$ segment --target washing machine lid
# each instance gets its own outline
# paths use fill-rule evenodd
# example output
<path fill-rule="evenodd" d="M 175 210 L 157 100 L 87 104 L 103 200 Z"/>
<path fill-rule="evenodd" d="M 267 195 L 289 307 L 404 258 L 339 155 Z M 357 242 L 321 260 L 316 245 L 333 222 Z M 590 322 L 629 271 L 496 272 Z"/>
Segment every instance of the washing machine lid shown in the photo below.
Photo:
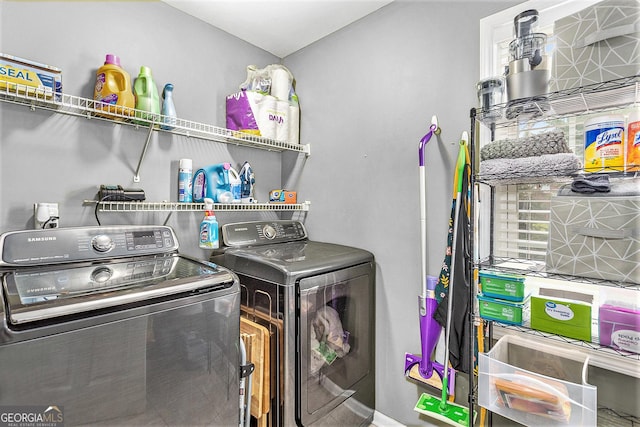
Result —
<path fill-rule="evenodd" d="M 373 254 L 365 250 L 353 247 L 336 244 L 306 240 L 245 248 L 228 248 L 222 256 L 216 257 L 215 262 L 237 273 L 280 284 L 293 285 L 299 278 L 313 276 L 373 261 Z"/>
<path fill-rule="evenodd" d="M 62 318 L 72 315 L 87 316 L 105 309 L 117 309 L 134 304 L 149 304 L 161 298 L 175 298 L 181 295 L 189 295 L 215 291 L 230 288 L 235 282 L 235 275 L 227 270 L 173 253 L 129 258 L 122 258 L 100 262 L 86 262 L 73 264 L 20 268 L 7 272 L 2 278 L 2 289 L 7 305 L 7 322 L 13 325 L 22 325 Z"/>

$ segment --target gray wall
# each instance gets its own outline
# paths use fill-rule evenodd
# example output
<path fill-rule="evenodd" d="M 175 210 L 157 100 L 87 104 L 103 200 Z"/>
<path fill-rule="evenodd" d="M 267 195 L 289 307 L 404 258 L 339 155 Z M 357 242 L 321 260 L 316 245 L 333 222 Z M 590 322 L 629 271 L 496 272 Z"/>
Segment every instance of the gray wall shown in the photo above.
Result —
<path fill-rule="evenodd" d="M 312 237 L 367 248 L 375 254 L 377 262 L 376 345 L 376 403 L 378 411 L 408 425 L 424 425 L 425 419 L 412 410 L 423 389 L 404 379 L 404 352 L 420 353 L 417 297 L 420 292 L 420 271 L 418 142 L 428 129 L 432 115 L 437 115 L 442 129 L 440 137 L 429 142 L 426 149 L 428 273 L 437 276 L 443 260 L 452 195 L 453 166 L 461 133 L 470 129 L 469 109 L 476 105 L 475 85 L 479 76 L 478 36 L 480 19 L 516 3 L 494 2 L 424 2 L 400 0 L 286 58 L 284 62 L 296 77 L 302 112 L 301 140 L 311 143 L 312 154 L 307 161 L 297 190 L 313 203 L 306 223 Z M 456 399 L 466 405 L 466 391 Z"/>
<path fill-rule="evenodd" d="M 279 62 L 279 58 L 160 2 L 22 2 L 2 1 L 0 5 L 0 52 L 53 65 L 62 68 L 64 93 L 92 99 L 96 71 L 103 63 L 107 53 L 117 54 L 133 81 L 142 65 L 150 66 L 159 92 L 168 81 L 174 84 L 174 99 L 179 118 L 225 127 L 225 95 L 235 92 L 246 77 L 246 66 L 250 64 L 266 65 Z M 119 184 L 126 188 L 143 188 L 149 201 L 177 200 L 177 171 L 179 158 L 192 158 L 194 170 L 205 165 L 228 161 L 235 165 L 250 161 L 256 174 L 258 200 L 266 201 L 269 189 L 281 187 L 281 154 L 155 132 L 140 171 L 141 182 L 134 183 L 133 178 L 147 135 L 147 129 L 77 118 L 40 110 L 32 112 L 26 107 L 1 103 L 0 108 L 0 231 L 32 228 L 34 202 L 59 202 L 62 226 L 95 225 L 94 205 L 83 205 L 83 199 L 95 199 L 99 184 Z M 167 223 L 176 228 L 183 253 L 206 258 L 207 253 L 197 247 L 198 226 L 203 216 L 201 212 L 187 213 L 172 214 Z M 162 223 L 167 219 L 167 213 L 129 214 L 99 213 L 101 224 Z M 237 213 L 218 213 L 219 222 L 237 220 Z M 240 219 L 259 219 L 260 213 L 249 213 Z"/>
<path fill-rule="evenodd" d="M 298 191 L 300 199 L 313 202 L 306 222 L 311 238 L 363 247 L 373 252 L 377 260 L 377 411 L 408 425 L 428 425 L 412 410 L 422 389 L 404 379 L 404 352 L 419 353 L 417 298 L 420 291 L 420 261 L 417 145 L 435 113 L 439 118 L 443 133 L 427 146 L 428 273 L 436 275 L 443 260 L 457 142 L 462 132 L 469 129 L 469 109 L 476 104 L 475 83 L 478 79 L 478 43 L 479 19 L 519 2 L 397 1 L 283 60 L 296 77 L 302 112 L 301 142 L 311 144 L 311 156 L 306 160 L 292 153 L 278 154 L 156 133 L 141 171 L 141 183 L 131 182 L 146 136 L 146 130 L 37 111 L 31 112 L 25 107 L 0 103 L 0 231 L 31 227 L 34 201 L 60 202 L 62 226 L 94 224 L 93 207 L 83 205 L 82 200 L 95 198 L 99 183 L 144 187 L 150 201 L 175 200 L 177 159 L 193 157 L 195 167 L 226 161 L 236 164 L 248 159 L 256 170 L 258 199 L 265 200 L 268 190 L 282 186 Z M 91 98 L 96 71 L 107 53 L 118 54 L 133 79 L 141 64 L 151 67 L 159 90 L 167 81 L 175 84 L 175 101 L 179 117 L 224 126 L 224 97 L 244 81 L 246 64 L 266 65 L 280 60 L 232 36 L 208 26 L 159 2 L 0 2 L 0 51 L 62 67 L 65 93 Z M 207 255 L 195 247 L 201 213 L 178 213 L 168 218 L 179 234 L 183 252 L 202 257 Z M 163 223 L 167 214 L 101 214 L 102 223 Z M 218 214 L 219 222 L 257 218 L 258 214 Z"/>

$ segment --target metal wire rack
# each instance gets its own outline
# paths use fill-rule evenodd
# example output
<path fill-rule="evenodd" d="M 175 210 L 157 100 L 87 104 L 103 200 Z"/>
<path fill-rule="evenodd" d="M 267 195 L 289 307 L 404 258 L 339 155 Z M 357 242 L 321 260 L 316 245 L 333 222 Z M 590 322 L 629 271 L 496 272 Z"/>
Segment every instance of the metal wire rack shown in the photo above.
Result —
<path fill-rule="evenodd" d="M 572 116 L 590 114 L 596 111 L 604 111 L 640 103 L 640 75 L 636 75 L 600 83 L 553 92 L 537 98 L 518 99 L 513 102 L 496 105 L 489 108 L 476 110 L 476 119 L 488 126 L 496 128 L 512 126 L 514 118 L 519 121 L 546 119 L 551 120 L 558 119 L 568 115 Z M 522 110 L 514 112 L 509 117 L 509 111 L 513 110 L 513 106 L 519 104 L 527 107 Z"/>
<path fill-rule="evenodd" d="M 640 74 L 595 84 L 549 93 L 537 99 L 523 99 L 521 108 L 508 103 L 498 105 L 485 109 L 472 109 L 471 119 L 472 141 L 479 141 L 482 132 L 489 132 L 490 141 L 494 141 L 497 134 L 501 137 L 518 137 L 523 132 L 544 130 L 544 125 L 554 128 L 563 127 L 573 132 L 571 137 L 581 136 L 581 124 L 586 116 L 596 113 L 640 107 Z M 490 341 L 511 334 L 521 334 L 531 341 L 550 342 L 573 347 L 589 354 L 589 364 L 640 379 L 640 355 L 602 345 L 596 335 L 588 342 L 532 329 L 526 320 L 523 325 L 514 325 L 485 320 L 480 317 L 476 308 L 470 317 L 473 325 L 486 323 Z M 498 257 L 491 255 L 486 258 L 474 259 L 472 271 L 486 268 L 502 272 L 520 274 L 544 280 L 549 279 L 575 283 L 576 287 L 608 287 L 640 291 L 640 284 L 566 275 L 547 272 L 544 263 L 527 260 Z M 523 177 L 479 175 L 477 167 L 480 163 L 476 161 L 473 182 L 493 186 L 515 183 L 563 183 L 572 181 L 572 175 L 548 171 L 548 176 Z M 598 407 L 598 425 L 636 426 L 640 421 L 636 416 L 621 413 L 607 407 Z M 619 177 L 638 176 L 634 173 L 608 171 L 610 176 Z M 479 160 L 478 144 L 472 150 L 475 161 Z M 493 219 L 491 219 L 489 235 L 493 233 Z M 472 234 L 471 241 L 478 237 Z M 493 246 L 488 250 L 493 254 Z"/>
<path fill-rule="evenodd" d="M 624 373 L 636 377 L 640 377 L 640 372 L 638 369 L 640 366 L 640 354 L 620 350 L 605 346 L 600 345 L 597 340 L 589 342 L 532 329 L 526 326 L 518 325 L 506 324 L 494 321 L 494 337 L 498 338 L 503 335 L 496 330 L 515 331 L 524 334 L 543 338 L 572 345 L 588 351 L 594 364 L 598 362 L 610 369 L 612 366 L 616 368 L 616 372 Z M 632 361 L 636 363 L 628 363 Z"/>
<path fill-rule="evenodd" d="M 151 126 L 153 130 L 218 142 L 251 147 L 275 152 L 292 151 L 310 155 L 310 145 L 297 144 L 261 137 L 244 132 L 236 131 L 188 120 L 151 113 L 121 106 L 108 104 L 89 99 L 57 92 L 53 93 L 49 90 L 35 88 L 17 84 L 8 84 L 0 88 L 0 100 L 4 102 L 28 106 L 31 110 L 42 109 L 68 115 L 108 121 L 119 124 L 147 127 Z M 161 129 L 162 124 L 169 125 L 173 129 Z"/>
<path fill-rule="evenodd" d="M 613 281 L 604 279 L 576 276 L 547 272 L 544 268 L 544 264 L 528 262 L 526 260 L 511 258 L 487 257 L 478 263 L 478 268 L 517 274 L 525 274 L 532 277 L 540 277 L 578 283 L 619 288 L 640 291 L 640 284 L 636 284 L 628 282 Z M 512 268 L 511 265 L 529 266 L 531 267 L 526 269 L 518 268 Z"/>
<path fill-rule="evenodd" d="M 205 203 L 156 202 L 120 201 L 105 201 L 99 202 L 95 200 L 85 200 L 84 204 L 98 204 L 98 210 L 104 212 L 194 212 L 205 211 Z M 213 210 L 217 212 L 261 211 L 308 211 L 310 207 L 310 201 L 296 204 L 268 203 L 214 203 Z"/>

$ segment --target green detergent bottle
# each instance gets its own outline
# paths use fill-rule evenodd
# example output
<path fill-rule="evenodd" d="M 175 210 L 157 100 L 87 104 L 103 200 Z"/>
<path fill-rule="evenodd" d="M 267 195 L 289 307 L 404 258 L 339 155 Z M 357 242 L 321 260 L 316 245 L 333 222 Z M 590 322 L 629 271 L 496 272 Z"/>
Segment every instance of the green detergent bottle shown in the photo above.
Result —
<path fill-rule="evenodd" d="M 141 66 L 139 74 L 134 83 L 135 106 L 136 110 L 141 110 L 136 112 L 135 116 L 138 118 L 145 119 L 150 121 L 154 120 L 157 121 L 160 110 L 159 94 L 152 77 L 151 69 L 145 66 Z M 146 122 L 139 121 L 136 123 L 147 124 Z"/>

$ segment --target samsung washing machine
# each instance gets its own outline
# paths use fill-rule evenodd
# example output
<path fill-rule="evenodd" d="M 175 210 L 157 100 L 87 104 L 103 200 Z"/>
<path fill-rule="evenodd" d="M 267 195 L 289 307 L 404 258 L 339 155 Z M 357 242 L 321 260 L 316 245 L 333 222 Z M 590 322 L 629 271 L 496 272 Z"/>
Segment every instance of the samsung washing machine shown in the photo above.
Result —
<path fill-rule="evenodd" d="M 14 425 L 116 426 L 239 425 L 239 354 L 238 350 L 240 291 L 237 277 L 226 269 L 179 254 L 177 237 L 171 228 L 164 226 L 111 226 L 107 227 L 77 227 L 16 231 L 0 235 L 0 410 L 3 416 L 14 416 Z"/>
<path fill-rule="evenodd" d="M 375 268 L 373 255 L 366 250 L 335 244 L 316 242 L 308 239 L 304 225 L 298 221 L 266 221 L 228 224 L 222 227 L 223 247 L 212 255 L 211 261 L 232 270 L 239 278 L 241 289 L 241 316 L 266 328 L 270 338 L 268 402 L 264 411 L 272 426 L 327 426 L 368 425 L 373 418 L 375 398 L 375 362 L 374 353 L 375 321 Z"/>

